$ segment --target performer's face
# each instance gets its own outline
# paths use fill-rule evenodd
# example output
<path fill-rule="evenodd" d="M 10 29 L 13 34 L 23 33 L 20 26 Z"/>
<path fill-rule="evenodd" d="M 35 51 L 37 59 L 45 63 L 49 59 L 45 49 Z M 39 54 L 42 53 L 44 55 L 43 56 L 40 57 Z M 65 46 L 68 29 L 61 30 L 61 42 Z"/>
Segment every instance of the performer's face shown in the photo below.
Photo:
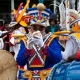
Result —
<path fill-rule="evenodd" d="M 42 31 L 46 28 L 44 26 L 36 25 L 32 25 L 32 27 L 34 31 L 39 31 L 37 30 Z"/>
<path fill-rule="evenodd" d="M 33 25 L 32 27 L 34 31 L 40 31 L 42 35 L 44 35 L 45 29 L 45 27 L 43 26 L 37 25 Z"/>
<path fill-rule="evenodd" d="M 55 23 L 54 20 L 50 22 L 50 23 L 53 27 Z"/>

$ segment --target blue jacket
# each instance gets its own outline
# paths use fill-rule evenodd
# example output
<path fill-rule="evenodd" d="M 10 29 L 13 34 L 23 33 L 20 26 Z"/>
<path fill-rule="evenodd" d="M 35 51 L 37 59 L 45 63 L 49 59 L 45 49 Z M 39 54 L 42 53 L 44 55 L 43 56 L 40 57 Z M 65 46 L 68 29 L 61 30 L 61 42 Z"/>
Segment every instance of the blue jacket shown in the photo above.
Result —
<path fill-rule="evenodd" d="M 30 70 L 40 70 L 50 68 L 54 66 L 56 64 L 62 60 L 61 51 L 60 46 L 56 38 L 54 39 L 53 39 L 49 46 L 48 46 L 46 50 L 48 55 L 47 54 L 45 64 L 43 68 L 29 68 L 29 65 L 28 68 Z M 21 41 L 21 44 L 19 52 L 17 57 L 16 60 L 19 65 L 23 66 L 27 63 L 28 65 L 28 60 L 30 56 L 31 52 L 29 52 L 29 54 L 25 57 L 26 52 L 27 52 L 23 41 Z"/>

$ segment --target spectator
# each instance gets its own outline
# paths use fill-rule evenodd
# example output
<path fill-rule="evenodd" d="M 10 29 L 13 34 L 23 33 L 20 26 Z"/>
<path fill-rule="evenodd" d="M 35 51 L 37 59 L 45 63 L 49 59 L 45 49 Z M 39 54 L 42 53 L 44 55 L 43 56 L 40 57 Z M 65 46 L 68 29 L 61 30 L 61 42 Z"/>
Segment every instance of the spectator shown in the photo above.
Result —
<path fill-rule="evenodd" d="M 57 31 L 60 31 L 60 27 L 58 23 L 57 25 L 57 15 L 56 14 L 52 14 L 50 17 L 49 22 L 50 26 L 47 26 L 45 32 L 47 33 L 52 32 L 53 33 Z"/>

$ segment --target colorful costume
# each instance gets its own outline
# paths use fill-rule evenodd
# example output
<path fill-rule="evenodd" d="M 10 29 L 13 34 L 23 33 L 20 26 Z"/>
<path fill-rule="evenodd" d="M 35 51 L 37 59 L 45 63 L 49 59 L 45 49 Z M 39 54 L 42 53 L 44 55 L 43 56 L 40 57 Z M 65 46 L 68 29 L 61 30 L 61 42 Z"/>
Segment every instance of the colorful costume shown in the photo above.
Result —
<path fill-rule="evenodd" d="M 68 12 L 70 12 L 70 26 L 67 26 L 71 28 L 71 30 L 73 33 L 69 35 L 69 38 L 66 44 L 65 50 L 66 51 L 62 52 L 62 56 L 63 60 L 59 63 L 54 66 L 51 71 L 49 78 L 49 80 L 69 80 L 67 79 L 71 80 L 75 80 L 80 79 L 79 74 L 80 76 L 80 73 L 78 73 L 80 69 L 80 61 L 78 61 L 76 60 L 80 60 L 80 21 L 79 17 L 80 19 L 80 15 L 76 10 L 72 10 L 72 9 Z M 68 61 L 73 61 L 69 63 L 70 62 L 65 62 Z M 64 61 L 65 60 L 67 61 Z"/>
<path fill-rule="evenodd" d="M 15 40 L 19 40 L 19 38 L 16 38 L 13 36 L 12 35 L 16 34 L 16 35 L 20 34 L 24 34 L 27 33 L 22 31 L 25 30 L 23 27 L 21 27 L 13 31 L 11 36 L 9 42 L 10 42 L 10 52 L 14 52 L 15 53 L 14 57 L 16 61 L 16 59 L 17 55 L 20 48 L 20 43 L 15 43 Z"/>
<path fill-rule="evenodd" d="M 79 74 L 80 66 L 80 61 L 77 60 L 80 60 L 80 31 L 79 33 L 80 30 L 79 29 L 79 25 L 77 26 L 75 26 L 78 30 L 79 31 L 74 32 L 75 33 L 70 34 L 69 39 L 66 44 L 65 50 L 62 54 L 63 59 L 69 61 L 73 61 L 69 63 L 70 62 L 62 61 L 54 66 L 51 71 L 50 75 L 48 79 L 51 80 L 55 80 L 53 79 L 58 80 L 56 79 L 63 80 L 67 80 L 67 79 L 71 80 L 75 80 L 79 79 L 80 80 L 80 76 L 79 78 L 80 72 Z M 70 27 L 72 28 L 74 24 L 75 25 L 75 22 L 76 24 L 79 20 L 80 22 L 80 19 L 76 19 L 74 20 L 70 23 Z"/>
<path fill-rule="evenodd" d="M 10 37 L 9 44 L 10 42 L 10 52 L 13 52 L 14 50 L 15 55 L 14 56 L 16 62 L 16 58 L 20 49 L 21 43 L 20 45 L 20 40 L 22 40 L 26 46 L 26 43 L 27 39 L 24 35 L 26 34 L 24 27 L 27 27 L 27 23 L 29 20 L 30 16 L 29 16 L 26 14 L 25 13 L 25 8 L 26 10 L 29 3 L 29 1 L 28 1 L 24 8 L 24 9 L 22 9 L 22 5 L 23 3 L 20 4 L 17 10 L 14 10 L 13 15 L 14 13 L 14 21 L 9 24 L 9 27 L 12 27 L 10 28 L 14 27 L 15 28 Z M 26 71 L 27 67 L 24 67 L 27 65 L 21 66 L 18 64 L 17 63 L 18 70 L 21 69 L 25 69 Z M 19 71 L 17 74 L 17 80 L 18 78 Z"/>
<path fill-rule="evenodd" d="M 12 15 L 13 13 L 14 19 L 15 20 L 11 22 L 8 27 L 12 28 L 13 26 L 14 28 L 14 29 L 11 35 L 10 36 L 10 40 L 9 40 L 11 48 L 10 46 L 10 52 L 13 51 L 15 52 L 15 57 L 14 55 L 16 61 L 16 57 L 18 53 L 19 48 L 20 50 L 20 46 L 19 42 L 21 38 L 22 36 L 22 40 L 23 40 L 25 44 L 26 41 L 24 36 L 23 38 L 22 35 L 22 34 L 26 34 L 26 31 L 24 27 L 27 27 L 27 24 L 30 18 L 30 16 L 28 16 L 25 12 L 26 7 L 27 8 L 30 1 L 28 0 L 28 1 L 25 6 L 24 9 L 22 7 L 23 3 L 20 4 L 17 10 L 13 10 Z M 15 41 L 16 39 L 16 43 Z M 17 41 L 18 41 L 18 42 L 17 43 Z"/>
<path fill-rule="evenodd" d="M 79 37 L 80 34 L 78 33 L 73 33 L 75 34 L 71 34 L 69 39 L 68 40 L 66 44 L 65 50 L 66 51 L 62 52 L 62 55 L 63 59 L 67 60 L 69 56 L 76 54 L 79 49 L 79 41 L 80 43 L 78 35 Z M 74 45 L 74 46 L 73 47 L 73 45 Z"/>
<path fill-rule="evenodd" d="M 79 15 L 77 11 L 73 10 L 70 11 L 71 15 L 71 17 L 72 21 L 71 19 L 72 23 L 71 21 L 70 26 L 71 30 L 75 33 L 73 33 L 69 35 L 69 39 L 66 44 L 65 50 L 66 51 L 62 52 L 62 56 L 64 60 L 65 60 L 69 59 L 67 58 L 77 53 L 77 51 L 79 51 L 80 42 L 80 38 L 79 35 L 80 37 L 79 28 L 79 24 L 78 21 L 80 20 L 75 18 L 79 18 Z M 76 26 L 73 25 L 74 23 L 75 25 Z M 75 11 L 75 12 L 74 13 L 74 11 Z M 75 20 L 74 21 L 74 19 L 75 19 Z"/>
<path fill-rule="evenodd" d="M 60 46 L 56 38 L 52 39 L 51 40 L 50 36 L 48 41 L 47 37 L 48 37 L 47 35 L 46 38 L 45 37 L 44 41 L 45 47 L 42 48 L 37 46 L 33 44 L 32 46 L 33 47 L 29 49 L 26 47 L 25 46 L 24 42 L 21 40 L 20 42 L 21 44 L 19 52 L 16 59 L 17 63 L 21 66 L 24 66 L 27 62 L 27 69 L 29 69 L 25 71 L 24 69 L 20 70 L 20 72 L 22 72 L 19 77 L 19 79 L 22 79 L 23 76 L 24 79 L 22 80 L 25 80 L 25 78 L 29 80 L 37 79 L 40 80 L 40 79 L 43 80 L 47 78 L 50 70 L 52 66 L 53 66 L 57 63 L 61 61 L 61 59 L 62 59 Z M 27 12 L 32 18 L 31 22 L 33 27 L 33 24 L 43 26 L 43 25 L 46 26 L 46 23 L 43 22 L 46 22 L 51 14 L 51 11 L 47 9 L 43 9 L 38 7 L 38 11 L 37 8 L 31 8 L 27 10 Z M 37 21 L 40 20 L 40 22 L 36 23 L 36 21 Z M 46 39 L 47 39 L 46 42 L 45 44 L 45 40 L 45 39 Z M 40 3 L 42 6 L 44 5 Z M 38 37 L 37 37 L 38 39 L 40 38 Z M 37 43 L 36 40 L 35 43 Z M 24 75 L 23 73 L 24 71 Z M 48 44 L 50 45 L 47 45 Z"/>

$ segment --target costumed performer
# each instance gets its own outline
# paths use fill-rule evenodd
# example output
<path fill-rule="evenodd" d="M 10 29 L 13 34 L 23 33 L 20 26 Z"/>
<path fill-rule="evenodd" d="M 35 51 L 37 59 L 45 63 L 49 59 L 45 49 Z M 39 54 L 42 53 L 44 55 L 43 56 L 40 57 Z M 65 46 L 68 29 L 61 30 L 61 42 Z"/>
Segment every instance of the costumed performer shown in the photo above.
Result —
<path fill-rule="evenodd" d="M 45 28 L 47 25 L 46 23 L 49 18 L 50 15 L 52 14 L 50 10 L 49 12 L 49 9 L 44 8 L 44 5 L 40 3 L 40 4 L 37 5 L 37 8 L 31 8 L 27 10 L 27 13 L 31 16 L 32 16 L 31 24 L 33 33 L 32 32 L 32 36 L 29 38 L 28 38 L 27 42 L 27 46 L 25 49 L 25 44 L 24 44 L 22 40 L 21 43 L 21 44 L 19 52 L 16 59 L 17 63 L 21 66 L 23 66 L 27 63 L 28 70 L 24 71 L 24 75 L 22 71 L 23 77 L 24 80 L 25 80 L 25 78 L 29 80 L 34 79 L 39 79 L 44 80 L 44 78 L 47 78 L 50 70 L 51 68 L 52 67 L 57 63 L 61 61 L 61 59 L 62 59 L 60 46 L 56 38 L 55 38 L 50 42 L 49 46 L 46 44 L 49 44 L 44 42 L 45 40 L 46 39 L 47 39 L 46 42 L 47 42 L 48 39 L 47 38 L 49 36 L 45 36 L 47 37 L 45 38 L 43 42 L 43 38 L 45 32 Z M 43 74 L 46 73 L 45 75 Z M 19 79 L 21 79 L 20 77 Z"/>
<path fill-rule="evenodd" d="M 30 17 L 26 14 L 25 9 L 26 8 L 28 7 L 26 5 L 30 4 L 29 3 L 29 1 L 28 1 L 22 10 L 22 4 L 23 4 L 22 2 L 18 8 L 19 9 L 15 11 L 14 17 L 14 21 L 9 24 L 9 28 L 10 27 L 14 29 L 12 33 L 9 41 L 10 47 L 10 52 L 14 52 L 15 53 L 14 57 L 16 62 L 16 58 L 20 48 L 21 43 L 20 45 L 20 40 L 22 40 L 26 46 L 26 44 L 27 38 L 24 36 L 22 36 L 26 34 L 25 26 L 26 27 L 27 27 L 27 23 L 28 23 Z M 25 67 L 26 65 L 25 66 L 21 66 L 17 64 L 18 69 L 25 69 L 26 71 L 27 67 Z M 18 72 L 17 76 L 19 74 Z M 18 77 L 17 78 L 18 80 Z"/>
<path fill-rule="evenodd" d="M 71 21 L 70 26 L 71 30 L 73 33 L 69 35 L 69 38 L 66 44 L 65 50 L 66 51 L 62 52 L 62 57 L 64 60 L 71 61 L 75 59 L 76 59 L 76 55 L 79 50 L 80 43 L 79 45 L 80 41 L 80 40 L 79 36 L 80 34 L 79 31 L 80 33 L 79 26 L 80 26 L 78 22 L 80 20 L 76 19 L 77 16 L 79 19 L 79 15 L 77 11 L 71 10 L 71 12 L 70 13 L 74 15 L 75 19 L 73 21 L 73 17 L 71 17 L 70 21 L 72 18 L 72 23 Z M 73 13 L 73 11 L 74 11 L 74 12 Z M 78 57 L 78 56 L 77 55 L 77 57 Z"/>

